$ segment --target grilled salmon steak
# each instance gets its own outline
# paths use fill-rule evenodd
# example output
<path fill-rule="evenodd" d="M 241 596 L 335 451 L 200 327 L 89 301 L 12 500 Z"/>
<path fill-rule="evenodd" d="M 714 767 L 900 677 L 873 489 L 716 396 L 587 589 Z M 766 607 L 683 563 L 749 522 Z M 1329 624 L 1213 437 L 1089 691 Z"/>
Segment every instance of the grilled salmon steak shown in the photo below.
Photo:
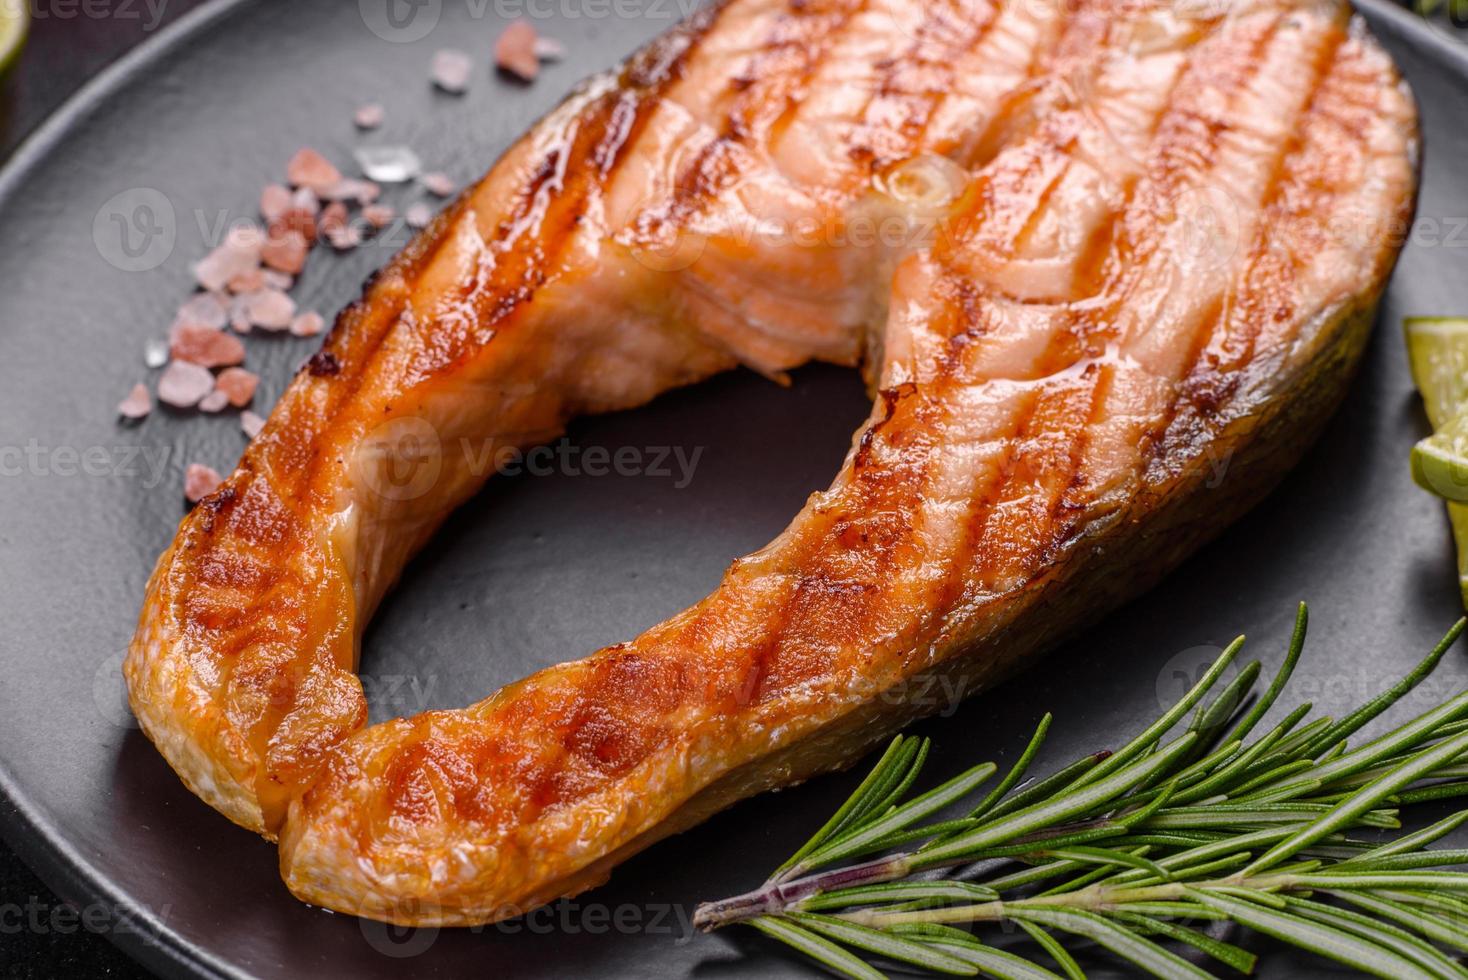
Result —
<path fill-rule="evenodd" d="M 1256 0 L 1209 5 L 1127 0 L 725 0 L 575 92 L 372 281 L 292 384 L 230 478 L 187 517 L 155 570 L 124 670 L 141 725 L 192 790 L 236 822 L 279 841 L 283 877 L 305 902 L 410 925 L 487 923 L 597 884 L 625 857 L 749 795 L 845 765 L 925 711 L 928 678 L 971 694 L 1155 581 L 1274 485 L 1341 399 L 1414 204 L 1416 119 L 1412 96 L 1343 2 Z M 862 367 L 876 397 L 840 472 L 767 548 L 734 562 L 712 596 L 634 640 L 528 677 L 470 707 L 372 725 L 355 668 L 363 627 L 410 557 L 488 475 L 456 447 L 530 447 L 555 438 L 573 416 L 638 407 L 661 393 L 743 364 L 773 378 L 812 360 Z"/>

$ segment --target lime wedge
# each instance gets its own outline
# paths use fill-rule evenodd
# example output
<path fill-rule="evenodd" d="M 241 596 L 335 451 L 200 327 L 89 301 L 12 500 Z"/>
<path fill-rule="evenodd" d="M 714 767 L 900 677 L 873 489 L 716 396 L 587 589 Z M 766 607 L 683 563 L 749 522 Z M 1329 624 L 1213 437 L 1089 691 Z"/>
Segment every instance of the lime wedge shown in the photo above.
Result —
<path fill-rule="evenodd" d="M 30 3 L 25 0 L 0 0 L 0 72 L 6 71 L 15 60 L 23 46 L 30 22 Z"/>
<path fill-rule="evenodd" d="M 1413 477 L 1420 487 L 1451 501 L 1468 502 L 1468 413 L 1455 417 L 1431 436 L 1419 442 L 1411 451 L 1411 468 Z"/>
<path fill-rule="evenodd" d="M 1410 318 L 1405 322 L 1406 342 L 1414 381 L 1422 395 L 1428 416 L 1435 430 L 1458 429 L 1453 419 L 1468 407 L 1468 318 Z M 1453 450 L 1443 446 L 1430 445 L 1436 436 L 1414 448 L 1412 467 L 1414 479 L 1435 493 L 1458 482 L 1462 472 L 1462 460 L 1453 460 Z M 1448 500 L 1447 507 L 1457 549 L 1460 586 L 1464 604 L 1468 609 L 1468 504 Z"/>
<path fill-rule="evenodd" d="M 1448 501 L 1447 507 L 1457 549 L 1460 590 L 1463 596 L 1465 608 L 1468 608 L 1468 505 Z"/>
<path fill-rule="evenodd" d="M 1435 430 L 1441 428 L 1468 405 L 1468 318 L 1422 317 L 1405 320 L 1406 342 L 1413 378 L 1424 399 L 1428 416 Z"/>

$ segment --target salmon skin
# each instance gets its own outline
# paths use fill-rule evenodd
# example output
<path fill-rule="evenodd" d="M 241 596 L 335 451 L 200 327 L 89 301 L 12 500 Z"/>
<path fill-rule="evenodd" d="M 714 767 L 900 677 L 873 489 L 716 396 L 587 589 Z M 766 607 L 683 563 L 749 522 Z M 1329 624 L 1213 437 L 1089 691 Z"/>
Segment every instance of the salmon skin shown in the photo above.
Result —
<path fill-rule="evenodd" d="M 279 841 L 282 876 L 295 896 L 319 906 L 405 924 L 478 924 L 599 884 L 621 859 L 747 796 L 845 765 L 934 706 L 922 690 L 980 691 L 1091 619 L 1147 588 L 1269 490 L 1334 410 L 1358 360 L 1415 199 L 1416 109 L 1393 65 L 1343 3 L 1268 0 L 1206 5 L 1115 0 L 726 0 L 574 92 L 377 276 L 298 375 L 230 478 L 186 517 L 153 575 L 125 668 L 133 708 L 146 732 L 192 790 L 237 823 Z M 767 548 L 734 562 L 712 596 L 634 640 L 537 674 L 464 708 L 372 725 L 355 668 L 363 628 L 407 561 L 486 476 L 453 447 L 529 448 L 556 438 L 573 416 L 624 409 L 742 364 L 775 379 L 811 360 L 863 368 L 875 399 L 839 474 Z"/>

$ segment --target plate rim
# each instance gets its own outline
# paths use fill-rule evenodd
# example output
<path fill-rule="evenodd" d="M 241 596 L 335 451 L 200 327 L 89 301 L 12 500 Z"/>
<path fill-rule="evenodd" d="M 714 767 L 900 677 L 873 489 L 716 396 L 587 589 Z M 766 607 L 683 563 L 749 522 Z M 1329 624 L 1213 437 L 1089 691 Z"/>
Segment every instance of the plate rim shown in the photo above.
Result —
<path fill-rule="evenodd" d="M 252 977 L 249 972 L 183 937 L 175 928 L 132 899 L 89 861 L 28 796 L 4 759 L 0 757 L 0 837 L 43 883 L 63 897 L 106 904 L 129 929 L 105 931 L 104 938 L 144 967 L 160 974 L 224 980 Z M 0 168 L 0 212 L 30 176 L 87 115 L 118 92 L 146 67 L 247 5 L 253 0 L 213 0 L 189 12 L 138 44 L 83 84 L 26 137 Z M 1468 77 L 1468 36 L 1462 44 L 1450 40 L 1392 0 L 1350 0 L 1357 14 L 1366 17 L 1373 32 L 1381 25 Z M 1419 133 L 1420 144 L 1427 134 Z"/>
<path fill-rule="evenodd" d="M 129 930 L 108 929 L 103 936 L 132 959 L 157 974 L 224 980 L 248 978 L 250 974 L 193 944 L 108 879 L 77 848 L 27 795 L 9 765 L 0 759 L 0 838 L 45 885 L 63 898 L 103 904 L 114 911 L 116 920 L 128 923 Z M 252 1 L 248 0 L 214 0 L 191 10 L 141 42 L 85 82 L 29 133 L 0 168 L 0 212 L 6 207 L 22 185 L 76 126 L 151 64 Z"/>

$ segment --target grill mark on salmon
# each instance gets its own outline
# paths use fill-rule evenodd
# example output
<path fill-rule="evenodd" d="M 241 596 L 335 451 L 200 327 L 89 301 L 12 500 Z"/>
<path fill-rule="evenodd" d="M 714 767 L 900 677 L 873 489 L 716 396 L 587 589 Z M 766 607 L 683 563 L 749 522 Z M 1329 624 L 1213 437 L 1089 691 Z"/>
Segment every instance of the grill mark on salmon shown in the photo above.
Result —
<path fill-rule="evenodd" d="M 1388 60 L 1341 14 L 1290 0 L 1243 0 L 1224 16 L 1196 20 L 1135 0 L 1034 4 L 900 0 L 726 0 L 609 74 L 583 85 L 372 281 L 323 343 L 334 371 L 300 373 L 232 478 L 188 518 L 155 572 L 125 670 L 141 724 L 193 790 L 239 823 L 280 840 L 283 877 L 305 901 L 392 921 L 442 925 L 490 921 L 595 884 L 623 857 L 748 795 L 844 764 L 931 706 L 909 695 L 935 674 L 970 693 L 1154 581 L 1266 491 L 1339 400 L 1397 249 L 1392 239 L 1334 237 L 1326 220 L 1357 212 L 1388 223 L 1409 214 L 1413 196 L 1414 110 Z M 554 437 L 575 414 L 623 409 L 741 363 L 774 377 L 812 359 L 863 366 L 878 398 L 840 473 L 769 547 L 735 562 L 709 598 L 633 641 L 534 675 L 470 707 L 370 727 L 354 668 L 363 625 L 410 556 L 485 479 L 452 451 L 460 444 L 527 447 Z M 1236 218 L 1231 252 L 1192 254 L 1179 224 L 1221 190 Z M 909 160 L 957 180 L 946 205 L 905 199 L 888 177 Z M 882 220 L 904 225 L 907 238 L 859 243 L 854 231 Z M 1228 479 L 1204 495 L 1200 459 L 1228 454 Z"/>

